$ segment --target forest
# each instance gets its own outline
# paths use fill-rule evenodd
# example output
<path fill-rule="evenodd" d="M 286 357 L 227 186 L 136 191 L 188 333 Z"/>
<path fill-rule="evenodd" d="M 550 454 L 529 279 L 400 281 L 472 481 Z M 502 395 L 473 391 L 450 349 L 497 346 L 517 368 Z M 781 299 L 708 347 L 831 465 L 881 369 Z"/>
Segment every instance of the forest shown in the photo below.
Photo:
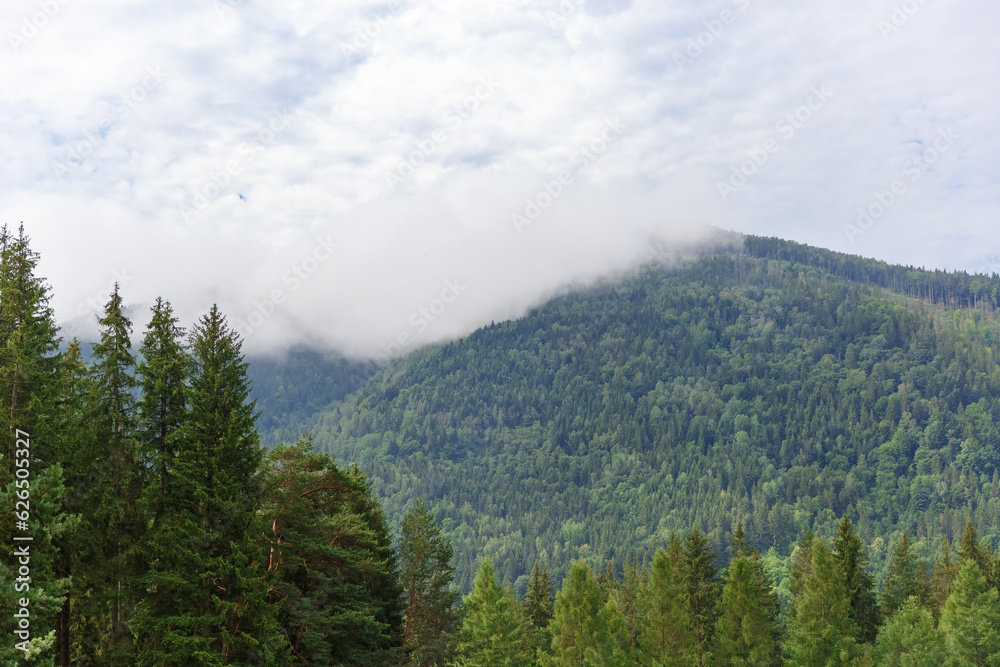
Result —
<path fill-rule="evenodd" d="M 857 665 L 1000 664 L 1000 505 L 996 277 L 954 277 L 849 258 L 776 240 L 748 237 L 743 251 L 714 251 L 680 266 L 648 265 L 633 274 L 558 298 L 518 320 L 489 325 L 458 341 L 417 351 L 383 369 L 329 355 L 302 353 L 252 369 L 238 336 L 217 306 L 185 329 L 166 299 L 157 299 L 137 332 L 117 286 L 99 317 L 100 337 L 85 356 L 82 341 L 62 341 L 28 234 L 3 228 L 0 237 L 0 413 L 6 435 L 0 486 L 8 507 L 0 566 L 5 609 L 0 657 L 7 665 L 497 665 Z"/>

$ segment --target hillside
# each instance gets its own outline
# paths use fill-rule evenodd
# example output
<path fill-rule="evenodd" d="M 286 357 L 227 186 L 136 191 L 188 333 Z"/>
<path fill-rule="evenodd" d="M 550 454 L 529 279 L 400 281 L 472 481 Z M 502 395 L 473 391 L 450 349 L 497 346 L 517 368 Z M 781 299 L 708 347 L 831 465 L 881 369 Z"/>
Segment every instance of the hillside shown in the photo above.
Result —
<path fill-rule="evenodd" d="M 375 375 L 355 393 L 297 427 L 314 431 L 316 446 L 369 472 L 389 516 L 398 518 L 415 496 L 428 498 L 455 547 L 456 581 L 468 589 L 479 557 L 490 556 L 499 576 L 522 587 L 535 560 L 553 568 L 557 582 L 572 559 L 581 555 L 598 568 L 605 560 L 647 562 L 672 531 L 700 527 L 720 555 L 737 520 L 745 520 L 748 538 L 759 550 L 786 556 L 804 528 L 829 536 L 842 513 L 852 518 L 869 546 L 876 578 L 881 577 L 888 545 L 900 529 L 912 534 L 918 552 L 929 559 L 942 538 L 960 531 L 970 513 L 982 536 L 994 544 L 1000 534 L 1000 436 L 994 423 L 1000 415 L 999 327 L 995 315 L 1000 280 L 894 266 L 775 240 L 747 237 L 745 252 L 712 254 L 673 270 L 651 264 L 625 278 L 556 299 L 520 319 L 483 328 L 457 342 L 416 352 Z"/>

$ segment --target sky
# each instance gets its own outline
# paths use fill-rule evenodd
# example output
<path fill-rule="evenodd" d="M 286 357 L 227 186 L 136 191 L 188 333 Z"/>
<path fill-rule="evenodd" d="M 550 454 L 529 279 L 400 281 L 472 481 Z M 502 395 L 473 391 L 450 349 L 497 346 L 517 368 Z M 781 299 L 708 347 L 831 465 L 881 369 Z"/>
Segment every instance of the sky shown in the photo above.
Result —
<path fill-rule="evenodd" d="M 797 0 L 499 0 L 353 1 L 174 0 L 161 4 L 119 0 L 3 0 L 0 14 L 0 223 L 25 226 L 53 291 L 52 304 L 66 336 L 92 337 L 110 286 L 118 281 L 139 339 L 155 297 L 165 297 L 188 327 L 217 302 L 253 353 L 310 343 L 357 356 L 387 358 L 514 316 L 564 290 L 625 270 L 652 257 L 654 246 L 685 254 L 715 240 L 712 228 L 767 235 L 914 266 L 1000 272 L 1000 136 L 1000 5 L 982 0 L 846 0 L 820 3 Z"/>

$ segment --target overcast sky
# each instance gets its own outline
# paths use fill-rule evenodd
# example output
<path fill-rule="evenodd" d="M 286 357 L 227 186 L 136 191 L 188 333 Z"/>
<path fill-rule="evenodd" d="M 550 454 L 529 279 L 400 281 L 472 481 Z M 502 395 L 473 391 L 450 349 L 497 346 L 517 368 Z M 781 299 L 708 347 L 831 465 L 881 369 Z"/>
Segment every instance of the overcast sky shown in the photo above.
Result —
<path fill-rule="evenodd" d="M 650 238 L 681 247 L 704 238 L 704 225 L 788 239 L 906 264 L 937 268 L 999 271 L 1000 5 L 984 0 L 940 0 L 805 2 L 801 0 L 563 0 L 332 2 L 237 0 L 172 0 L 169 4 L 112 0 L 5 0 L 0 7 L 0 222 L 25 223 L 52 286 L 58 320 L 85 338 L 110 283 L 119 279 L 140 333 L 157 294 L 171 300 L 187 325 L 216 301 L 258 351 L 311 341 L 370 356 L 462 334 L 484 323 L 516 315 L 569 284 L 584 283 L 647 258 Z"/>

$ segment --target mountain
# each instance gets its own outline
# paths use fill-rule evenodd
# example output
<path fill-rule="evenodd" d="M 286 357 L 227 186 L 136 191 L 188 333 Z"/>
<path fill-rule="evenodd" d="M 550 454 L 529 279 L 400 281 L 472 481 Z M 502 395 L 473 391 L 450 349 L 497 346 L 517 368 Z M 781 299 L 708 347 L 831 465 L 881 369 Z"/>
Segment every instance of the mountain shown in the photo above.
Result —
<path fill-rule="evenodd" d="M 996 315 L 1000 278 L 903 267 L 773 239 L 746 237 L 741 248 L 708 253 L 678 266 L 653 263 L 594 287 L 560 296 L 519 319 L 486 326 L 458 341 L 420 350 L 367 377 L 341 365 L 344 376 L 322 376 L 312 383 L 334 402 L 310 417 L 319 399 L 301 401 L 279 421 L 265 409 L 272 433 L 280 422 L 282 439 L 309 429 L 317 447 L 368 472 L 389 516 L 397 519 L 414 498 L 426 497 L 455 548 L 456 582 L 468 590 L 481 557 L 490 557 L 499 577 L 522 589 L 534 561 L 549 566 L 558 582 L 574 558 L 583 557 L 598 569 L 606 560 L 647 562 L 672 532 L 700 528 L 720 555 L 736 522 L 745 521 L 747 538 L 759 550 L 786 557 L 804 529 L 831 536 L 841 515 L 851 517 L 868 546 L 876 579 L 883 577 L 888 548 L 903 529 L 913 537 L 915 551 L 929 560 L 943 537 L 956 540 L 969 515 L 984 538 L 995 544 L 1000 533 L 1000 327 Z M 323 384 L 340 386 L 343 400 Z"/>

